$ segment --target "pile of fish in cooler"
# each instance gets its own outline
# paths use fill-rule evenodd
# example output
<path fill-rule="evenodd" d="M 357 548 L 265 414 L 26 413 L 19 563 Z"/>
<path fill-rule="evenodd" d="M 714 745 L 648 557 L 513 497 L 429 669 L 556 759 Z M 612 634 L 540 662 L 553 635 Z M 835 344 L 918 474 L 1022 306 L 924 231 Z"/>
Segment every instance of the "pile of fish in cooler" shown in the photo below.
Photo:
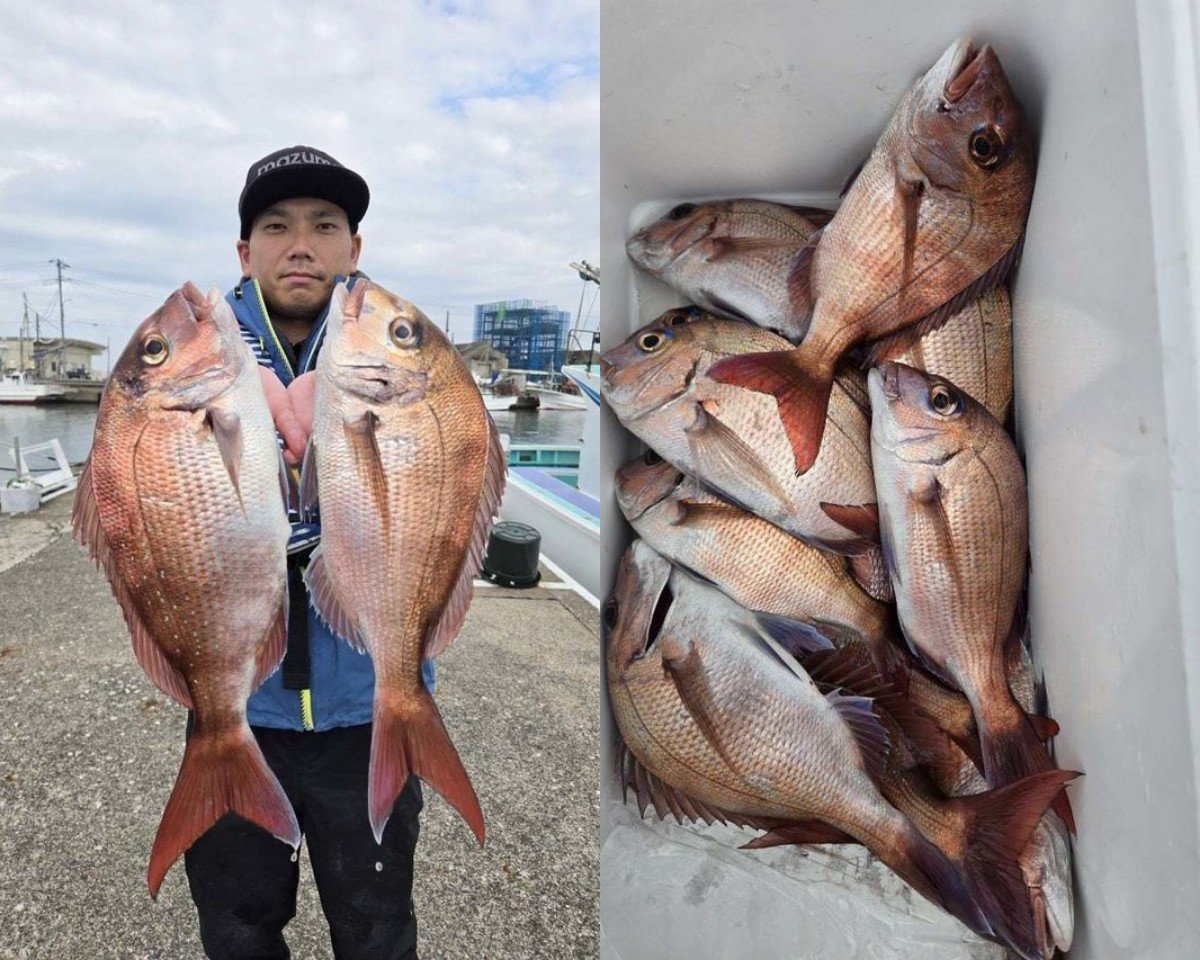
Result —
<path fill-rule="evenodd" d="M 603 356 L 604 395 L 615 415 L 651 449 L 619 471 L 615 485 L 621 509 L 640 537 L 621 558 L 615 594 L 605 604 L 608 694 L 623 739 L 620 776 L 643 810 L 683 820 L 728 822 L 763 831 L 748 847 L 815 842 L 861 842 L 914 888 L 981 935 L 1036 960 L 1070 946 L 1073 926 L 1068 829 L 1074 829 L 1064 786 L 1077 774 L 1056 770 L 1044 744 L 1057 728 L 1039 712 L 1023 624 L 1028 538 L 1026 491 L 1021 463 L 1007 429 L 1012 401 L 1011 313 L 1006 278 L 1019 253 L 1033 189 L 1034 153 L 1016 101 L 994 51 L 960 39 L 911 88 L 835 212 L 749 200 L 681 204 L 627 242 L 631 259 L 696 305 L 670 310 Z"/>

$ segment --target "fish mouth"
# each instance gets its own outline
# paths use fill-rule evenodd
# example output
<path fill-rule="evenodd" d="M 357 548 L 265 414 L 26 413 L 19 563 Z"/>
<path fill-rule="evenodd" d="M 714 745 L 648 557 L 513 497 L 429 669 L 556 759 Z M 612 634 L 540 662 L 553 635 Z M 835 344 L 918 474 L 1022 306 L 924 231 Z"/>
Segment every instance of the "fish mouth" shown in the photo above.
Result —
<path fill-rule="evenodd" d="M 963 98 L 979 77 L 993 47 L 987 44 L 977 48 L 968 36 L 957 41 L 953 47 L 954 55 L 951 61 L 947 80 L 943 88 L 943 96 L 949 103 L 955 103 Z"/>

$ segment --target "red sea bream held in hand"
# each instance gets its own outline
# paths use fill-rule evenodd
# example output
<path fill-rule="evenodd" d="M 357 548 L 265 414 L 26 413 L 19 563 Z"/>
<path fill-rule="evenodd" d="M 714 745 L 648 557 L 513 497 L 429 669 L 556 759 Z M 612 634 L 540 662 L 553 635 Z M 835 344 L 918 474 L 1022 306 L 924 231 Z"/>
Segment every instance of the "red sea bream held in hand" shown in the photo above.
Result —
<path fill-rule="evenodd" d="M 421 660 L 440 654 L 460 630 L 504 487 L 506 461 L 497 432 L 470 373 L 443 332 L 411 303 L 369 282 L 359 281 L 350 295 L 343 284 L 335 289 L 330 309 L 327 339 L 318 361 L 313 432 L 302 475 L 301 498 L 304 509 L 320 503 L 323 539 L 305 574 L 315 606 L 337 634 L 371 655 L 377 675 L 369 779 L 370 820 L 378 841 L 408 775 L 417 774 L 457 808 L 482 844 L 485 826 L 476 794 L 421 675 Z"/>
<path fill-rule="evenodd" d="M 188 283 L 139 327 L 112 371 L 100 405 L 93 448 L 80 479 L 72 521 L 74 533 L 104 571 L 125 617 L 138 661 L 155 685 L 195 715 L 179 774 L 156 836 L 147 872 L 151 895 L 155 895 L 170 865 L 226 812 L 239 814 L 295 848 L 301 837 L 291 806 L 264 759 L 246 721 L 246 701 L 254 689 L 277 668 L 285 650 L 287 631 L 286 545 L 290 530 L 284 507 L 286 481 L 258 369 L 240 337 L 230 309 L 217 292 L 205 299 Z"/>

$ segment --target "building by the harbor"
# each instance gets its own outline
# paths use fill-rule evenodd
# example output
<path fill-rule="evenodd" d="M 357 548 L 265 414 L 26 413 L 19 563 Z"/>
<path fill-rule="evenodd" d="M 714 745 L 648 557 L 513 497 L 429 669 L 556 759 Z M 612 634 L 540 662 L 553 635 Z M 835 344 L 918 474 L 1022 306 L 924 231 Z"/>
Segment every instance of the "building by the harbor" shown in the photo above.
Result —
<path fill-rule="evenodd" d="M 506 356 L 487 342 L 481 340 L 463 344 L 456 344 L 459 355 L 468 366 L 476 380 L 484 382 L 491 381 L 506 371 L 509 365 Z"/>
<path fill-rule="evenodd" d="M 474 339 L 488 343 L 507 358 L 509 368 L 557 373 L 564 361 L 571 321 L 570 313 L 547 303 L 529 300 L 512 300 L 475 306 Z"/>
<path fill-rule="evenodd" d="M 69 338 L 62 345 L 58 339 L 37 341 L 10 337 L 0 337 L 0 374 L 16 373 L 20 370 L 28 374 L 54 380 L 67 379 L 98 380 L 103 378 L 105 371 L 93 369 L 93 358 L 104 354 L 107 349 L 105 345 L 79 339 Z"/>

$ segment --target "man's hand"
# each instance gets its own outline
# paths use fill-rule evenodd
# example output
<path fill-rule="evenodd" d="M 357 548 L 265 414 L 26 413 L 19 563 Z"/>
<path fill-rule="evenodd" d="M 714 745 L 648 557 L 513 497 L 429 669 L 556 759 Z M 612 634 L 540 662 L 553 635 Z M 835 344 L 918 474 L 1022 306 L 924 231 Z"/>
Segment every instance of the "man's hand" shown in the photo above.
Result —
<path fill-rule="evenodd" d="M 284 458 L 290 466 L 298 466 L 302 460 L 312 425 L 312 394 L 311 373 L 304 375 L 291 385 L 295 387 L 300 380 L 310 380 L 309 384 L 297 393 L 295 398 L 270 368 L 259 365 L 261 380 L 275 427 L 285 441 Z M 299 416 L 294 406 L 294 399 L 307 398 L 303 416 Z"/>

